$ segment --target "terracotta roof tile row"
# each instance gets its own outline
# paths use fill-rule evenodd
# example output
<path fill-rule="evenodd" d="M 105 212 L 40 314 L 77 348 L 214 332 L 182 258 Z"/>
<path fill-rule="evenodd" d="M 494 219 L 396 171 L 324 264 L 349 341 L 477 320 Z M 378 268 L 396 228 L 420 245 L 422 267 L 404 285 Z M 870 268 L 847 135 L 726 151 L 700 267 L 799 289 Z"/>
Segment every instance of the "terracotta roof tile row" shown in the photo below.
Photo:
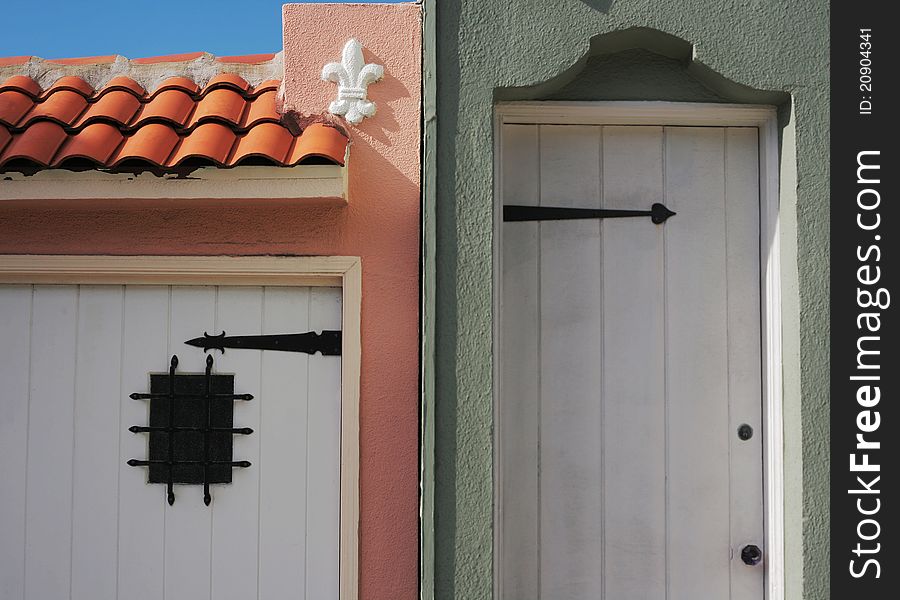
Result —
<path fill-rule="evenodd" d="M 61 78 L 44 92 L 33 80 L 24 76 L 13 76 L 0 85 L 0 123 L 11 130 L 22 130 L 36 120 L 53 120 L 71 131 L 97 119 L 111 120 L 123 128 L 137 128 L 147 120 L 155 118 L 168 121 L 175 126 L 190 127 L 205 118 L 226 120 L 241 128 L 249 127 L 261 120 L 278 121 L 280 117 L 275 108 L 275 98 L 280 81 L 267 81 L 252 89 L 244 80 L 235 75 L 218 75 L 202 90 L 192 81 L 182 77 L 174 77 L 166 80 L 151 94 L 146 93 L 133 79 L 117 76 L 95 93 L 82 78 L 70 76 Z M 193 117 L 190 123 L 186 120 L 189 116 Z"/>
<path fill-rule="evenodd" d="M 248 160 L 288 167 L 313 158 L 343 165 L 348 139 L 340 130 L 322 123 L 314 123 L 295 136 L 283 124 L 276 107 L 276 96 L 280 81 L 271 80 L 252 86 L 239 75 L 225 73 L 215 76 L 203 87 L 184 77 L 170 77 L 150 93 L 129 77 L 115 77 L 96 91 L 78 76 L 61 77 L 45 90 L 29 76 L 15 75 L 0 84 L 0 171 L 23 167 L 46 168 L 71 166 L 72 161 L 88 161 L 97 167 L 112 168 L 142 164 L 163 168 L 178 166 L 190 161 L 231 167 Z"/>

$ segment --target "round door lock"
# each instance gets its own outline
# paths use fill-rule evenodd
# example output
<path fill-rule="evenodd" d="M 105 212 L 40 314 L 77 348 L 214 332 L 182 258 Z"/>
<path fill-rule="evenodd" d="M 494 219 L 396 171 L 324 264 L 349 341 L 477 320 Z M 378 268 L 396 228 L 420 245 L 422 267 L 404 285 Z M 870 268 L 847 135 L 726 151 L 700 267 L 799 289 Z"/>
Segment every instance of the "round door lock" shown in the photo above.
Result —
<path fill-rule="evenodd" d="M 748 424 L 743 424 L 739 426 L 737 433 L 740 440 L 745 441 L 751 439 L 753 435 L 753 431 L 752 427 Z"/>
<path fill-rule="evenodd" d="M 751 544 L 743 547 L 741 554 L 741 558 L 744 563 L 749 566 L 754 566 L 759 564 L 762 560 L 762 551 L 758 546 Z"/>

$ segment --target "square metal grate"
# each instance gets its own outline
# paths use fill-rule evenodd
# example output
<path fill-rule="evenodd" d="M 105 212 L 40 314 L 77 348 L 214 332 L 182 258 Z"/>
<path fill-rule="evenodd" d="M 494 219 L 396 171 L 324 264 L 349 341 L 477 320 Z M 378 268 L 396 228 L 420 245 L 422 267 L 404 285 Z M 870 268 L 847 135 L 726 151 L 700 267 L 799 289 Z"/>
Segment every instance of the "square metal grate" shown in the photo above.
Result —
<path fill-rule="evenodd" d="M 252 394 L 234 394 L 234 375 L 212 375 L 213 357 L 207 355 L 205 374 L 175 374 L 178 363 L 177 356 L 172 356 L 168 374 L 150 374 L 150 393 L 133 393 L 130 397 L 137 400 L 150 400 L 149 426 L 133 426 L 128 429 L 134 433 L 149 433 L 148 460 L 133 459 L 128 461 L 129 466 L 148 466 L 148 483 L 167 484 L 167 496 L 169 504 L 174 504 L 174 484 L 202 484 L 204 488 L 204 501 L 208 506 L 211 501 L 210 484 L 231 483 L 232 469 L 250 467 L 249 461 L 235 461 L 232 456 L 234 435 L 249 435 L 253 429 L 233 427 L 233 402 L 252 400 Z"/>

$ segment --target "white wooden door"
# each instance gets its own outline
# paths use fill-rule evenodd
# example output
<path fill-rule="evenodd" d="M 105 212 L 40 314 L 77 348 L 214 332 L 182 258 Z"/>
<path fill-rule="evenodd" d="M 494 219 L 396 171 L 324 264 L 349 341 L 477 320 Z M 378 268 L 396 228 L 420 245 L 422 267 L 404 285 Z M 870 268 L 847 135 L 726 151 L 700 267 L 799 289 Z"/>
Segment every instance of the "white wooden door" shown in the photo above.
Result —
<path fill-rule="evenodd" d="M 340 475 L 340 357 L 251 350 L 215 351 L 214 372 L 235 374 L 235 392 L 253 394 L 254 400 L 234 403 L 234 426 L 253 428 L 252 435 L 234 437 L 233 459 L 251 461 L 250 468 L 234 470 L 232 484 L 212 486 L 212 505 L 204 506 L 202 485 L 175 485 L 175 504 L 166 503 L 166 485 L 147 484 L 147 468 L 127 466 L 126 460 L 147 458 L 148 434 L 128 432 L 129 426 L 148 424 L 148 402 L 128 398 L 131 392 L 149 392 L 149 373 L 166 372 L 173 353 L 179 357 L 178 373 L 204 372 L 204 351 L 182 343 L 205 332 L 227 331 L 229 335 L 290 333 L 341 328 L 341 294 L 338 288 L 93 286 L 0 285 L 0 582 L 2 600 L 161 600 L 334 599 L 338 598 Z"/>
<path fill-rule="evenodd" d="M 765 563 L 750 567 L 741 560 L 742 548 L 753 543 L 764 551 L 761 398 L 758 137 L 756 128 L 538 125 L 504 125 L 501 131 L 502 202 L 509 204 L 644 210 L 659 201 L 678 214 L 659 226 L 645 218 L 505 223 L 502 230 L 501 365 L 498 425 L 499 529 L 499 587 L 502 599 L 588 600 L 762 600 Z M 742 441 L 737 432 L 743 423 L 752 426 L 753 437 Z"/>

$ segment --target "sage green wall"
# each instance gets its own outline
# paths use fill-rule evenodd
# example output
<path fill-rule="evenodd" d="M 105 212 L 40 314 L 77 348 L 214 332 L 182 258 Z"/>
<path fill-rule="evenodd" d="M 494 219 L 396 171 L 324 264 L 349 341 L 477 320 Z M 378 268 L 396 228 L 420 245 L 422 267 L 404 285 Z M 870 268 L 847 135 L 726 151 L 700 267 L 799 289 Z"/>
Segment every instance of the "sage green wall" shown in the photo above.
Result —
<path fill-rule="evenodd" d="M 522 98 L 555 99 L 649 99 L 716 102 L 759 102 L 779 105 L 782 130 L 781 205 L 784 334 L 787 598 L 820 600 L 828 597 L 828 285 L 828 56 L 828 2 L 818 0 L 425 0 L 425 225 L 423 423 L 423 597 L 475 599 L 492 597 L 492 112 L 495 101 Z"/>

